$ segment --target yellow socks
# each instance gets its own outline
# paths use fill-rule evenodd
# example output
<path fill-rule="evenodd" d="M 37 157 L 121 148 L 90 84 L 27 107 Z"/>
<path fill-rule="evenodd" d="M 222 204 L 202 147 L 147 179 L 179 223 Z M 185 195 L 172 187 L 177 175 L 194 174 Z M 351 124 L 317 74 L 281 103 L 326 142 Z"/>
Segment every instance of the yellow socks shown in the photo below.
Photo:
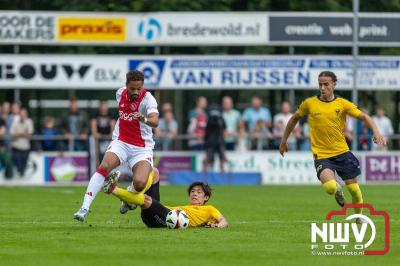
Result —
<path fill-rule="evenodd" d="M 138 193 L 130 192 L 124 189 L 118 187 L 113 191 L 113 195 L 114 195 L 120 199 L 120 200 L 125 202 L 134 204 L 139 205 L 143 205 L 144 203 L 144 193 L 142 192 Z"/>
<path fill-rule="evenodd" d="M 358 184 L 359 183 L 352 183 L 347 185 L 349 191 L 352 197 L 352 203 L 363 203 L 362 193 Z M 355 208 L 355 212 L 357 213 L 361 213 L 362 212 L 362 208 Z"/>
<path fill-rule="evenodd" d="M 145 192 L 151 187 L 153 180 L 154 175 L 154 171 L 151 171 L 148 178 L 146 185 L 144 190 L 140 192 L 131 192 L 127 190 L 118 187 L 114 190 L 112 194 L 119 198 L 120 200 L 125 202 L 134 204 L 139 205 L 139 206 L 144 204 L 144 192 Z"/>
<path fill-rule="evenodd" d="M 337 191 L 337 187 L 336 180 L 333 179 L 328 181 L 323 184 L 323 187 L 326 192 L 331 195 L 335 194 Z"/>
<path fill-rule="evenodd" d="M 154 173 L 154 171 L 151 171 L 148 178 L 146 185 L 143 191 L 142 191 L 143 193 L 147 191 L 151 186 L 153 181 Z"/>

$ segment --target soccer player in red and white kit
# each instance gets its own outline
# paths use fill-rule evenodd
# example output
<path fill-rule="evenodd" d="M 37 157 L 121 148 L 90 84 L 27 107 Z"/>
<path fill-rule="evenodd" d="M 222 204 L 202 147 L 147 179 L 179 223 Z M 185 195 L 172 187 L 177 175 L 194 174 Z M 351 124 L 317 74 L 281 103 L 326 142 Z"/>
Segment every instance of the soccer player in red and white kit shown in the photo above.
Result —
<path fill-rule="evenodd" d="M 96 195 L 101 189 L 105 179 L 113 169 L 124 163 L 128 163 L 132 171 L 134 178 L 130 192 L 144 198 L 144 191 L 149 180 L 149 175 L 153 167 L 153 154 L 154 142 L 152 136 L 152 129 L 158 126 L 159 117 L 156 100 L 151 94 L 143 88 L 144 79 L 144 75 L 140 70 L 131 71 L 126 74 L 126 86 L 119 89 L 116 93 L 116 99 L 118 103 L 119 118 L 116 123 L 111 142 L 101 163 L 91 178 L 85 194 L 82 206 L 79 211 L 74 214 L 74 219 L 83 221 L 88 213 L 90 206 Z M 119 172 L 114 173 L 119 174 Z"/>

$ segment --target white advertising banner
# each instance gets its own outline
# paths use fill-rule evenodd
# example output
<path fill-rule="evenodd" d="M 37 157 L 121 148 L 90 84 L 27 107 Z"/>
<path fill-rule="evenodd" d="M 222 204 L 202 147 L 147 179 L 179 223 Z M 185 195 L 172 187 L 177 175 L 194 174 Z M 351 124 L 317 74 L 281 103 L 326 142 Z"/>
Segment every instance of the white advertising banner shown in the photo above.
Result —
<path fill-rule="evenodd" d="M 262 177 L 262 184 L 319 184 L 314 166 L 314 163 L 311 152 L 288 152 L 283 158 L 278 151 L 266 151 L 264 152 L 245 152 L 247 153 L 235 152 L 227 153 L 228 162 L 226 167 L 228 172 L 241 173 L 239 172 L 256 173 L 261 173 Z M 203 168 L 202 164 L 205 154 L 199 154 L 196 160 L 197 166 L 197 171 L 201 172 Z M 214 171 L 219 171 L 219 162 L 214 163 Z"/>
<path fill-rule="evenodd" d="M 220 12 L 205 12 L 201 13 L 195 12 L 165 12 L 163 13 L 154 13 L 144 14 L 138 19 L 132 20 L 133 34 L 128 35 L 128 42 L 149 45 L 247 45 L 259 45 L 267 43 L 268 29 L 267 25 L 268 21 L 266 13 Z"/>
<path fill-rule="evenodd" d="M 98 89 L 116 89 L 123 86 L 125 82 L 125 75 L 128 69 L 128 62 L 127 57 L 109 56 L 96 56 L 52 55 L 10 55 L 0 54 L 0 87 L 11 88 L 30 88 L 35 89 L 58 88 L 68 88 L 83 89 L 87 88 Z"/>
<path fill-rule="evenodd" d="M 329 70 L 335 72 L 338 78 L 337 89 L 348 90 L 352 89 L 352 58 L 347 56 L 209 56 L 154 56 L 104 55 L 21 55 L 0 54 L 0 88 L 32 88 L 36 89 L 55 88 L 90 89 L 116 89 L 124 85 L 126 72 L 135 69 L 143 71 L 145 75 L 145 87 L 157 89 L 302 89 L 318 89 L 318 76 L 321 71 Z M 359 63 L 359 70 L 358 89 L 363 90 L 400 90 L 400 57 L 361 57 Z"/>
<path fill-rule="evenodd" d="M 0 11 L 0 44 L 27 44 L 50 45 L 67 45 L 71 44 L 88 45 L 128 45 L 132 46 L 179 45 L 259 45 L 267 43 L 268 29 L 267 13 L 249 12 L 177 12 L 143 13 L 112 13 L 90 12 L 35 12 L 13 11 Z"/>
<path fill-rule="evenodd" d="M 13 11 L 0 11 L 0 44 L 68 45 L 72 44 L 81 45 L 158 46 L 221 46 L 284 45 L 297 46 L 301 45 L 346 46 L 352 46 L 352 24 L 353 14 L 349 12 L 326 12 L 322 13 L 310 12 L 172 12 L 138 13 L 92 12 Z M 392 46 L 396 47 L 400 44 L 399 13 L 359 13 L 359 46 Z"/>
<path fill-rule="evenodd" d="M 56 41 L 56 16 L 50 12 L 36 12 L 0 11 L 0 43 L 7 44 L 50 44 Z"/>
<path fill-rule="evenodd" d="M 19 176 L 15 167 L 14 166 L 13 177 L 11 178 L 6 178 L 4 175 L 4 169 L 0 165 L 0 186 L 5 185 L 13 186 L 16 185 L 42 185 L 45 183 L 44 174 L 44 168 L 45 153 L 31 152 L 28 159 L 27 166 L 25 172 L 23 176 Z"/>

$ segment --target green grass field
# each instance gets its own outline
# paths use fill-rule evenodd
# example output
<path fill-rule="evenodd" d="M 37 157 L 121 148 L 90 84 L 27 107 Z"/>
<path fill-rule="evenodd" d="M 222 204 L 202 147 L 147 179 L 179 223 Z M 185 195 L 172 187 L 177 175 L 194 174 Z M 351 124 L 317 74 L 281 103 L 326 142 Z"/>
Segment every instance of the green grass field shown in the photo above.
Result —
<path fill-rule="evenodd" d="M 383 256 L 316 256 L 310 254 L 310 222 L 323 222 L 329 210 L 339 209 L 331 197 L 326 196 L 320 186 L 257 186 L 251 187 L 219 186 L 214 189 L 214 196 L 209 202 L 219 209 L 230 222 L 229 228 L 223 229 L 198 228 L 185 230 L 148 229 L 140 222 L 138 210 L 123 216 L 118 213 L 119 201 L 111 196 L 99 194 L 85 223 L 80 223 L 72 219 L 73 214 L 80 206 L 85 187 L 54 187 L 0 188 L 0 265 L 199 265 L 369 265 L 400 265 L 400 216 L 399 212 L 400 200 L 399 194 L 400 186 L 391 186 L 362 186 L 365 201 L 373 204 L 375 209 L 388 211 L 391 219 L 391 244 L 389 253 Z M 171 206 L 187 202 L 185 188 L 177 186 L 161 186 L 161 201 Z M 383 237 L 379 237 L 377 245 L 381 244 Z"/>

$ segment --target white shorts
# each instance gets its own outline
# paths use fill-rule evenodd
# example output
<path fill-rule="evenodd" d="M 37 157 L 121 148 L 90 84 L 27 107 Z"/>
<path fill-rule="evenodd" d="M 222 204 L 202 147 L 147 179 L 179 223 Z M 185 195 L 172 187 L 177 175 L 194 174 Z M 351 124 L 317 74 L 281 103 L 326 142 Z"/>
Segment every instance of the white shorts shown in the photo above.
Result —
<path fill-rule="evenodd" d="M 111 152 L 117 155 L 120 161 L 121 165 L 128 162 L 130 169 L 137 163 L 140 161 L 147 161 L 153 169 L 153 150 L 149 147 L 140 147 L 125 143 L 115 138 L 109 145 L 106 152 Z"/>

